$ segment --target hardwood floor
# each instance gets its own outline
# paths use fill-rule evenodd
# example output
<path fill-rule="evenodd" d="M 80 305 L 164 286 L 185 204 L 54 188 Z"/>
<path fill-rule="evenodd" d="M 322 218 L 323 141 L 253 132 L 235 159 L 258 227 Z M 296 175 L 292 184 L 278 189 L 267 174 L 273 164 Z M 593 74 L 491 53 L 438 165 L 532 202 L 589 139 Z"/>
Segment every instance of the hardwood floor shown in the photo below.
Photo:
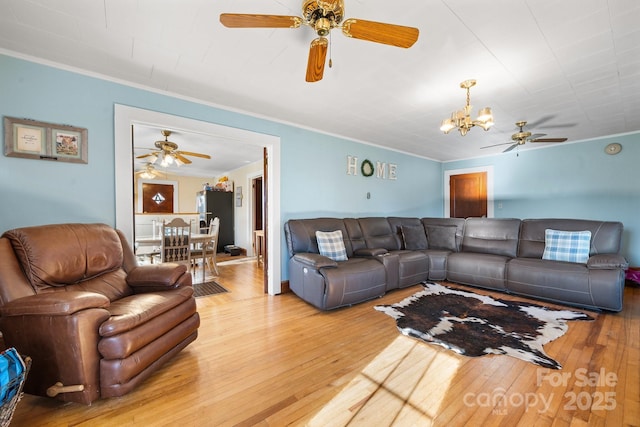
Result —
<path fill-rule="evenodd" d="M 89 407 L 25 394 L 17 409 L 11 426 L 67 425 L 72 426 L 170 426 L 282 426 L 286 425 L 339 426 L 435 425 L 440 426 L 485 425 L 562 426 L 640 426 L 640 286 L 626 287 L 624 311 L 617 314 L 595 314 L 595 322 L 569 322 L 569 333 L 544 347 L 547 353 L 563 365 L 562 371 L 545 369 L 509 356 L 464 357 L 436 346 L 423 344 L 399 334 L 392 318 L 373 309 L 373 305 L 394 303 L 418 290 L 419 286 L 393 291 L 382 298 L 331 312 L 320 312 L 292 294 L 269 296 L 262 293 L 262 270 L 253 262 L 219 265 L 220 275 L 216 280 L 231 292 L 197 299 L 201 322 L 198 339 L 128 396 L 97 401 Z M 502 293 L 476 291 L 509 299 Z"/>

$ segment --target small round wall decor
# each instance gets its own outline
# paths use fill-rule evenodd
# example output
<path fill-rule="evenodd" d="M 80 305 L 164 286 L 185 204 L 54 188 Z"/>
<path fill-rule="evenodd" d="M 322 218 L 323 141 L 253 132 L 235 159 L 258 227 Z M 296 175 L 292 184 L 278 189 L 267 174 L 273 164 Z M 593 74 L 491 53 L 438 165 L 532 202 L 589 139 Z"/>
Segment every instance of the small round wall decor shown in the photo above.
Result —
<path fill-rule="evenodd" d="M 368 177 L 372 176 L 374 173 L 374 167 L 371 161 L 367 159 L 363 160 L 363 161 L 361 165 L 361 172 L 363 176 Z"/>

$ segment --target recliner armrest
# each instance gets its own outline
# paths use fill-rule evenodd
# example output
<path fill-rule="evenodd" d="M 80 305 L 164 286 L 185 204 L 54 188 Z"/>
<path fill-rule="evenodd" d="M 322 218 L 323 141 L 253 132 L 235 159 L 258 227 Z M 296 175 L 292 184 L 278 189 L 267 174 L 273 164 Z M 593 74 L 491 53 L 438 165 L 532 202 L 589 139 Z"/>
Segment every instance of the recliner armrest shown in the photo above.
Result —
<path fill-rule="evenodd" d="M 587 267 L 590 269 L 622 269 L 626 270 L 629 265 L 625 258 L 621 255 L 617 254 L 598 254 L 590 257 L 587 262 Z"/>
<path fill-rule="evenodd" d="M 297 253 L 292 257 L 299 262 L 315 269 L 330 267 L 338 267 L 337 261 L 331 259 L 325 256 L 319 254 L 311 253 Z"/>
<path fill-rule="evenodd" d="M 377 256 L 384 255 L 388 253 L 388 250 L 384 248 L 363 248 L 355 250 L 354 253 L 355 256 L 364 257 L 372 257 Z"/>
<path fill-rule="evenodd" d="M 110 301 L 106 296 L 97 293 L 84 291 L 71 291 L 67 292 L 56 292 L 33 295 L 21 298 L 11 301 L 0 307 L 0 316 L 6 317 L 15 316 L 33 315 L 56 316 L 71 315 L 82 310 L 94 308 L 105 308 L 110 305 Z"/>
<path fill-rule="evenodd" d="M 169 263 L 162 263 L 160 264 L 144 265 L 138 266 L 129 272 L 126 278 L 127 283 L 133 288 L 136 293 L 157 291 L 177 288 L 184 285 L 191 285 L 190 280 L 186 284 L 184 277 L 187 272 L 187 267 L 185 264 Z"/>

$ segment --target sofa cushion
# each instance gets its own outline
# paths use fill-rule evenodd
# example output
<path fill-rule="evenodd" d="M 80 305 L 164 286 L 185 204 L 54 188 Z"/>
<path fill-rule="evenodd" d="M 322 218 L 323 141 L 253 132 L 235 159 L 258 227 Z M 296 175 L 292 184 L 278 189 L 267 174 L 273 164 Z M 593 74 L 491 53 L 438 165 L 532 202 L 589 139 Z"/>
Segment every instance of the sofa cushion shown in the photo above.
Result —
<path fill-rule="evenodd" d="M 449 226 L 431 225 L 427 225 L 426 228 L 428 244 L 428 248 L 431 249 L 453 251 L 457 251 L 456 240 L 456 233 L 457 227 L 454 225 Z"/>
<path fill-rule="evenodd" d="M 589 230 L 579 231 L 566 231 L 550 229 L 545 229 L 545 247 L 542 258 L 548 260 L 573 262 L 578 263 L 587 263 L 589 256 L 590 245 L 591 239 L 591 233 Z"/>
<path fill-rule="evenodd" d="M 347 259 L 346 249 L 344 244 L 343 237 L 341 230 L 334 230 L 336 231 L 328 232 L 316 231 L 316 235 L 319 252 L 320 254 L 329 258 L 335 261 L 346 261 Z"/>
<path fill-rule="evenodd" d="M 408 250 L 423 250 L 428 249 L 428 243 L 424 228 L 420 225 L 416 226 L 402 225 L 401 230 L 404 244 L 404 248 Z"/>

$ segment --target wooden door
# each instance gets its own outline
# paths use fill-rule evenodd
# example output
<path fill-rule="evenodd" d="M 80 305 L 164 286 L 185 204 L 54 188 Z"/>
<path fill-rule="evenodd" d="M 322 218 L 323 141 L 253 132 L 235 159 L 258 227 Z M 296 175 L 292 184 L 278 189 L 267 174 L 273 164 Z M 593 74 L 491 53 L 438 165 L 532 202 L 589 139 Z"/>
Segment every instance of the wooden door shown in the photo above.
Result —
<path fill-rule="evenodd" d="M 454 218 L 483 217 L 487 216 L 487 172 L 479 172 L 477 173 L 470 173 L 450 176 L 450 217 Z"/>
<path fill-rule="evenodd" d="M 173 204 L 174 198 L 174 185 L 146 183 L 142 183 L 142 190 L 143 213 L 174 213 L 174 208 Z"/>

